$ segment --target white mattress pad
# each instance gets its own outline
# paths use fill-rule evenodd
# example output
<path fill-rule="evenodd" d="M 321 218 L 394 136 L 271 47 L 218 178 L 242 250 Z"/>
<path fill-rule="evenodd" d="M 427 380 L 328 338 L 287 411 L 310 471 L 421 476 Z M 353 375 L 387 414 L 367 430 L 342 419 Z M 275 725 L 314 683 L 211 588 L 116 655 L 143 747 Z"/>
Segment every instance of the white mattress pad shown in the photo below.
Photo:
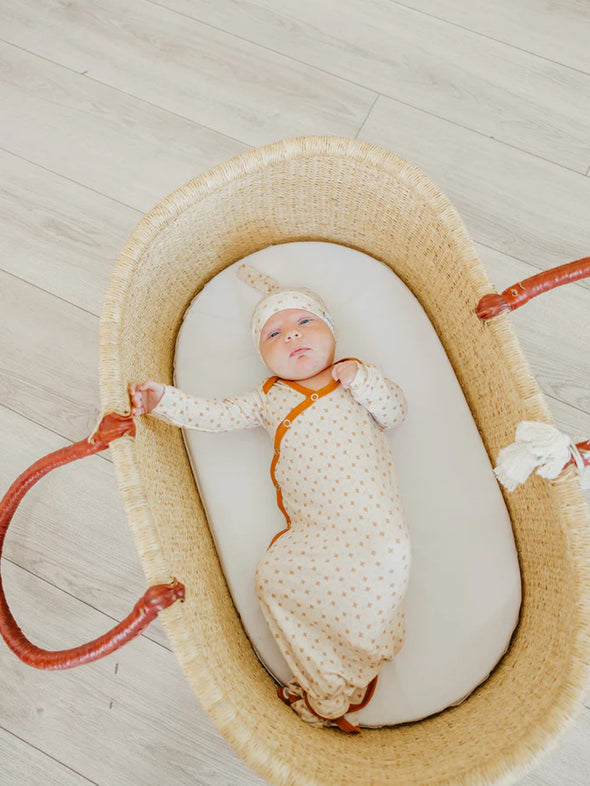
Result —
<path fill-rule="evenodd" d="M 380 726 L 418 720 L 461 702 L 484 681 L 505 652 L 518 621 L 521 598 L 520 570 L 509 516 L 489 459 L 460 386 L 438 336 L 417 299 L 387 265 L 356 250 L 332 243 L 309 241 L 270 246 L 227 267 L 206 284 L 187 309 L 177 338 L 173 385 L 198 397 L 223 398 L 245 393 L 273 374 L 258 357 L 250 338 L 250 316 L 261 295 L 238 279 L 236 269 L 244 261 L 276 279 L 281 286 L 307 286 L 326 301 L 339 331 L 334 362 L 349 356 L 373 363 L 403 388 L 408 404 L 408 415 L 401 426 L 385 431 L 394 458 L 396 474 L 412 545 L 411 571 L 406 603 L 406 639 L 402 651 L 381 670 L 373 699 L 359 714 L 360 726 Z M 283 685 L 292 675 L 263 617 L 255 591 L 254 571 L 274 535 L 286 526 L 269 472 L 274 448 L 264 428 L 213 433 L 183 429 L 183 437 L 223 570 L 235 605 L 254 650 L 269 673 Z"/>

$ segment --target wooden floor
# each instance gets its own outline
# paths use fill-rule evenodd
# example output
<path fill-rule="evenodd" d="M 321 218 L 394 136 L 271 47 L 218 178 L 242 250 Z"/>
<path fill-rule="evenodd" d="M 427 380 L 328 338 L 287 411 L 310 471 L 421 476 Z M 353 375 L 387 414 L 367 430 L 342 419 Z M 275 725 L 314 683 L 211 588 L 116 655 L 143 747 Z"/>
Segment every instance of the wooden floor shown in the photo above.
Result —
<path fill-rule="evenodd" d="M 102 300 L 115 258 L 142 215 L 185 181 L 243 151 L 287 137 L 321 134 L 355 137 L 388 148 L 420 167 L 456 205 L 498 290 L 543 270 L 590 254 L 590 4 L 585 0 L 404 0 L 215 0 L 72 0 L 0 0 L 0 169 L 0 327 L 0 491 L 39 457 L 88 436 L 98 418 L 98 329 Z M 0 785 L 249 786 L 264 784 L 230 749 L 199 706 L 158 624 L 117 654 L 79 670 L 46 674 L 22 665 L 0 641 Z M 9 601 L 25 632 L 41 646 L 59 649 L 96 637 L 127 614 L 146 586 L 126 521 L 110 456 L 104 453 L 53 472 L 29 493 L 14 520 L 2 565 Z M 577 441 L 590 437 L 589 279 L 545 295 L 511 317 L 534 374 L 545 393 L 557 423 Z M 530 786 L 586 786 L 590 781 L 590 693 L 583 714 L 544 763 L 521 782 Z"/>

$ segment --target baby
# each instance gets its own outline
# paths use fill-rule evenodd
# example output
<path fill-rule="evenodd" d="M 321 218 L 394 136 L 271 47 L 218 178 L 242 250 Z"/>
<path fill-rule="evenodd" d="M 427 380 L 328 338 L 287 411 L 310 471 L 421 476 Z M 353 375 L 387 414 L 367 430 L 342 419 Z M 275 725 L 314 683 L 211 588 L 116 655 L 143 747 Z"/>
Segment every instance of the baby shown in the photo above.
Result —
<path fill-rule="evenodd" d="M 402 649 L 405 633 L 405 602 L 411 555 L 409 535 L 398 490 L 391 452 L 383 431 L 404 422 L 408 406 L 400 386 L 384 376 L 375 365 L 348 357 L 334 362 L 337 330 L 322 298 L 307 288 L 281 289 L 274 280 L 244 263 L 238 270 L 238 277 L 266 295 L 254 309 L 251 324 L 252 342 L 272 375 L 248 393 L 225 399 L 195 398 L 174 387 L 151 381 L 129 385 L 133 415 L 150 414 L 172 424 L 211 432 L 263 426 L 275 443 L 270 472 L 286 527 L 275 535 L 256 569 L 256 590 L 263 615 L 294 677 L 288 685 L 278 689 L 278 695 L 305 721 L 315 726 L 336 726 L 346 732 L 360 732 L 357 712 L 371 700 L 380 668 Z"/>

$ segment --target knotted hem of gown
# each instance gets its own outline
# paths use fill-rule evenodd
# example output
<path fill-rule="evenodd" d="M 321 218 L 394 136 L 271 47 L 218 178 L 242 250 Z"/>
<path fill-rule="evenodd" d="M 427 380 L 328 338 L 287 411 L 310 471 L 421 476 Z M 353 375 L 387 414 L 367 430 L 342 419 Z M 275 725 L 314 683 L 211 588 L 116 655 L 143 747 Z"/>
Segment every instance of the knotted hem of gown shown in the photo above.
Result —
<path fill-rule="evenodd" d="M 330 727 L 336 727 L 347 733 L 362 733 L 358 721 L 358 712 L 368 704 L 374 693 L 378 678 L 377 674 L 366 688 L 363 699 L 358 703 L 349 705 L 347 712 L 336 718 L 326 718 L 315 711 L 311 706 L 305 691 L 294 679 L 285 687 L 278 686 L 277 693 L 280 699 L 294 710 L 302 720 L 317 728 Z"/>

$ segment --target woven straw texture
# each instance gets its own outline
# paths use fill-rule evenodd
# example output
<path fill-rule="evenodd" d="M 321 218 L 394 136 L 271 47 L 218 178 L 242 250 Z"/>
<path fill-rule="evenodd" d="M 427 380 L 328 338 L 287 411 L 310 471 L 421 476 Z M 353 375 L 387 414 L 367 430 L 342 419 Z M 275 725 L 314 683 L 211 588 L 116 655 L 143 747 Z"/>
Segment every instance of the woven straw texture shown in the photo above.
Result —
<path fill-rule="evenodd" d="M 515 783 L 550 750 L 581 709 L 590 660 L 590 516 L 573 466 L 553 482 L 534 476 L 505 498 L 511 517 L 523 581 L 522 615 L 508 651 L 489 678 L 464 703 L 418 722 L 347 735 L 336 729 L 309 728 L 277 697 L 275 684 L 256 657 L 230 597 L 179 429 L 151 417 L 136 418 L 137 435 L 113 441 L 111 448 L 127 516 L 149 585 L 176 577 L 186 585 L 186 600 L 160 614 L 171 645 L 200 703 L 238 754 L 270 784 L 299 786 Z M 104 301 L 100 327 L 100 368 L 101 412 L 130 413 L 127 383 L 151 378 L 171 384 L 175 343 L 185 310 L 207 281 L 232 263 L 269 245 L 295 241 L 328 241 L 354 248 L 388 264 L 418 298 L 443 343 L 492 462 L 500 449 L 513 441 L 516 426 L 522 418 L 553 423 L 550 411 L 522 353 L 507 315 L 482 324 L 473 311 L 481 296 L 494 290 L 458 213 L 442 192 L 413 164 L 377 146 L 338 136 L 310 136 L 284 140 L 244 153 L 191 180 L 157 205 L 139 224 L 119 256 Z"/>

